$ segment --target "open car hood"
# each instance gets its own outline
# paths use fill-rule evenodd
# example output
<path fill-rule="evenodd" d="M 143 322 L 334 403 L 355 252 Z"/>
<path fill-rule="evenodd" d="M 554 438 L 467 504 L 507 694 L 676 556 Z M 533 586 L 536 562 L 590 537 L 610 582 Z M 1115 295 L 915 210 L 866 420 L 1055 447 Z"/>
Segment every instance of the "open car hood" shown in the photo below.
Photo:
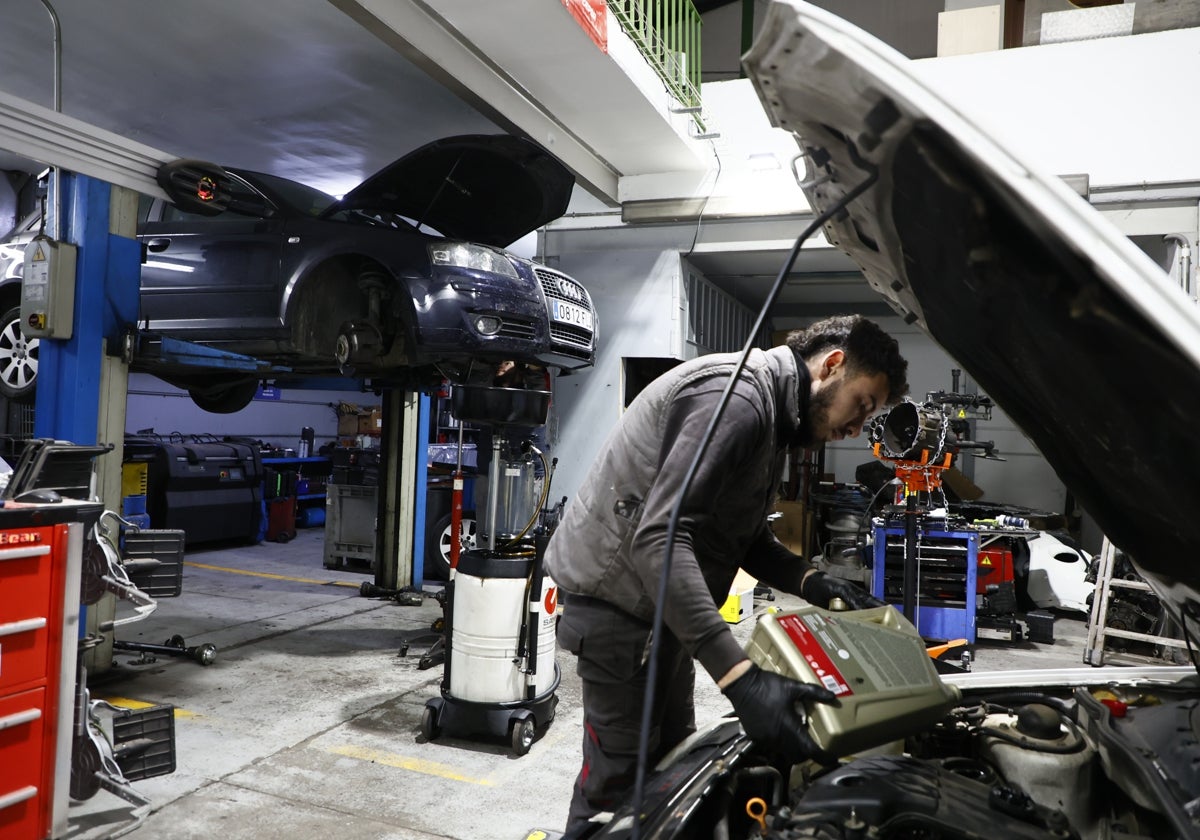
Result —
<path fill-rule="evenodd" d="M 429 226 L 450 238 L 503 247 L 565 213 L 575 180 L 570 171 L 541 147 L 523 138 L 504 135 L 464 135 L 434 141 L 400 158 L 353 189 L 328 211 L 357 210 L 399 214 Z"/>
<path fill-rule="evenodd" d="M 879 180 L 825 227 L 829 241 L 855 259 L 869 282 L 901 316 L 927 331 L 1021 427 L 1116 546 L 1126 551 L 1177 618 L 1183 605 L 1200 601 L 1200 564 L 1193 557 L 1200 540 L 1200 516 L 1196 511 L 1200 437 L 1193 426 L 1200 415 L 1200 311 L 1161 269 L 1059 179 L 1030 170 L 917 78 L 907 59 L 844 20 L 804 3 L 783 1 L 772 4 L 759 36 L 744 62 L 772 122 L 797 134 L 806 156 L 805 191 L 817 211 L 828 209 L 876 171 Z"/>

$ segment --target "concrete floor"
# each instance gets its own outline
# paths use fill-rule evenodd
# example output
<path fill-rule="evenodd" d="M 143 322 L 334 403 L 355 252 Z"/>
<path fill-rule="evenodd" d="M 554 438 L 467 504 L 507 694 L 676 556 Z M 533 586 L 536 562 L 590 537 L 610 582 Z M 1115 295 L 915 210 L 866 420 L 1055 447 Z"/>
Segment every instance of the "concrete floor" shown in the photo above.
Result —
<path fill-rule="evenodd" d="M 441 667 L 420 670 L 416 662 L 430 639 L 421 640 L 442 610 L 432 597 L 413 607 L 359 596 L 359 584 L 374 581 L 368 570 L 325 570 L 322 531 L 301 530 L 294 542 L 188 552 L 182 598 L 163 600 L 150 619 L 120 628 L 121 640 L 159 642 L 179 633 L 192 645 L 211 641 L 220 651 L 212 667 L 167 656 L 146 665 L 118 652 L 112 669 L 90 681 L 93 698 L 176 705 L 177 769 L 173 774 L 140 781 L 133 787 L 153 802 L 146 820 L 124 835 L 135 840 L 215 838 L 226 840 L 296 840 L 336 836 L 342 840 L 415 840 L 437 838 L 520 840 L 530 828 L 562 829 L 578 764 L 582 729 L 579 685 L 570 656 L 559 653 L 563 673 L 556 718 L 525 757 L 515 757 L 507 743 L 442 738 L 426 743 L 418 725 L 426 699 L 438 696 Z M 976 670 L 1080 666 L 1086 632 L 1084 616 L 1063 613 L 1056 620 L 1054 644 L 987 642 L 976 646 Z M 131 806 L 103 790 L 88 801 L 72 805 L 70 839 L 91 840 L 113 836 L 130 826 Z M 702 673 L 697 680 L 697 716 L 701 726 L 726 714 L 731 707 Z M 754 618 L 734 627 L 739 639 L 748 639 Z M 799 602 L 781 594 L 773 605 L 784 609 Z M 415 639 L 407 656 L 398 655 L 405 639 Z M 760 597 L 756 614 L 770 606 Z"/>

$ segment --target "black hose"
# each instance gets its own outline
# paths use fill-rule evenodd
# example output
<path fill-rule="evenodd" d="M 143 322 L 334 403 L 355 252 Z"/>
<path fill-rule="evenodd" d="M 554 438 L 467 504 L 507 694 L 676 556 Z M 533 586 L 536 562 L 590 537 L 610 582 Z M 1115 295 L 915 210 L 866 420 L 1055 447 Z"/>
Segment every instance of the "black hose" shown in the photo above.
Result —
<path fill-rule="evenodd" d="M 805 241 L 877 181 L 879 172 L 872 166 L 867 177 L 833 205 L 815 217 L 798 237 L 775 281 L 748 335 L 746 343 L 702 437 L 698 443 L 695 454 L 682 482 L 668 521 L 664 559 L 655 606 L 640 729 L 633 802 L 634 819 L 630 835 L 632 840 L 639 840 L 645 787 L 645 780 L 660 643 L 675 539 L 683 501 L 692 483 L 743 369 L 765 323 L 767 315 L 776 301 Z M 858 163 L 868 166 L 863 160 Z"/>
<path fill-rule="evenodd" d="M 999 694 L 990 694 L 985 697 L 981 697 L 979 701 L 994 705 L 1004 705 L 1010 707 L 1014 705 L 1023 705 L 1037 703 L 1052 707 L 1062 715 L 1074 721 L 1074 706 L 1068 701 L 1039 692 L 1033 691 L 1012 691 Z"/>

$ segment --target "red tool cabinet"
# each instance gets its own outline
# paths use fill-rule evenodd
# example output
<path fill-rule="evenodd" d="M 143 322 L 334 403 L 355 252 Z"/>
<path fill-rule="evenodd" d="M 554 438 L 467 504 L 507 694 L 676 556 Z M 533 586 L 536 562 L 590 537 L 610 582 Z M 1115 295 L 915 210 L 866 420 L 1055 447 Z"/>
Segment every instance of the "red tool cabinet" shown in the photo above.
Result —
<path fill-rule="evenodd" d="M 65 835 L 66 829 L 80 609 L 79 586 L 85 530 L 101 511 L 99 504 L 66 501 L 0 509 L 0 836 L 8 840 L 38 840 Z"/>

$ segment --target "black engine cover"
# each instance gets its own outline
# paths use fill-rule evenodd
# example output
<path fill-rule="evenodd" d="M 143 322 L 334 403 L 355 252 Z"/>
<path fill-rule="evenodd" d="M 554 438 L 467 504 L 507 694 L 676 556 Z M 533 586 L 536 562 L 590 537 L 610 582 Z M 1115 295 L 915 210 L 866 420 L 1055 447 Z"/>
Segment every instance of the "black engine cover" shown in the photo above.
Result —
<path fill-rule="evenodd" d="M 1022 793 L 1003 784 L 980 781 L 979 765 L 945 765 L 904 756 L 890 756 L 858 759 L 814 782 L 795 804 L 793 814 L 772 827 L 774 836 L 804 836 L 806 827 L 822 826 L 817 836 L 827 836 L 832 826 L 872 828 L 880 839 L 925 837 L 1022 840 L 1026 838 L 1044 840 L 1048 834 L 1063 838 L 1075 837 L 1062 814 L 1039 806 Z"/>

